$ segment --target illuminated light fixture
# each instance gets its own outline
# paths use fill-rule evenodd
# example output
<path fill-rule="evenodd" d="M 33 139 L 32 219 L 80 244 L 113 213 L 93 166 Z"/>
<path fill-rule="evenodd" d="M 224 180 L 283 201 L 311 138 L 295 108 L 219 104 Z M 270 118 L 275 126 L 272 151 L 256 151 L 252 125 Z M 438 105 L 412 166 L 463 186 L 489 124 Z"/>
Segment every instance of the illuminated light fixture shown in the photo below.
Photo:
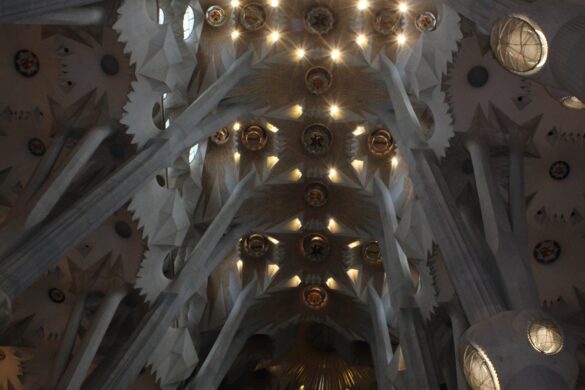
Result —
<path fill-rule="evenodd" d="M 354 129 L 353 134 L 355 136 L 359 136 L 365 134 L 366 130 L 365 127 L 360 125 L 361 126 L 358 126 Z"/>
<path fill-rule="evenodd" d="M 268 240 L 274 244 L 274 245 L 278 245 L 279 243 L 279 242 L 276 238 L 269 236 L 267 236 Z"/>
<path fill-rule="evenodd" d="M 351 162 L 351 164 L 358 173 L 361 173 L 363 170 L 364 166 L 364 162 L 361 160 L 356 159 Z"/>
<path fill-rule="evenodd" d="M 295 181 L 299 181 L 303 176 L 302 171 L 301 173 L 300 169 L 296 168 L 297 169 L 292 170 L 290 176 L 291 179 Z"/>
<path fill-rule="evenodd" d="M 266 158 L 267 164 L 268 169 L 272 169 L 276 164 L 279 160 L 278 157 L 274 156 L 270 156 Z"/>
<path fill-rule="evenodd" d="M 288 226 L 291 230 L 296 231 L 300 230 L 302 227 L 302 223 L 300 219 L 298 218 L 296 218 L 289 222 Z"/>
<path fill-rule="evenodd" d="M 339 231 L 340 229 L 340 227 L 338 223 L 332 218 L 330 218 L 328 224 L 328 229 L 331 233 L 335 233 Z"/>
<path fill-rule="evenodd" d="M 230 5 L 234 8 L 236 8 L 240 6 L 240 1 L 238 0 L 232 0 L 230 3 Z"/>
<path fill-rule="evenodd" d="M 243 262 L 240 258 L 236 263 L 236 264 L 238 271 L 238 272 L 242 272 L 243 266 Z"/>
<path fill-rule="evenodd" d="M 331 104 L 329 108 L 329 112 L 331 116 L 331 117 L 335 118 L 338 117 L 341 111 L 338 105 L 336 104 Z"/>
<path fill-rule="evenodd" d="M 279 271 L 279 266 L 275 264 L 270 264 L 267 266 L 267 270 L 269 278 L 273 278 L 275 274 Z"/>
<path fill-rule="evenodd" d="M 361 33 L 357 35 L 355 40 L 357 44 L 361 47 L 365 46 L 367 44 L 368 40 L 367 36 L 365 34 Z"/>
<path fill-rule="evenodd" d="M 342 59 L 341 58 L 342 54 L 340 50 L 336 48 L 331 50 L 330 55 L 331 59 L 335 62 L 337 62 Z"/>
<path fill-rule="evenodd" d="M 298 118 L 302 116 L 303 114 L 303 106 L 299 104 L 297 104 L 292 107 L 292 115 L 296 118 Z"/>
<path fill-rule="evenodd" d="M 326 282 L 325 284 L 331 289 L 336 289 L 337 287 L 337 283 L 334 278 L 330 277 L 326 280 Z"/>
<path fill-rule="evenodd" d="M 354 249 L 361 245 L 361 241 L 359 240 L 357 240 L 347 245 L 348 248 L 350 249 Z"/>
<path fill-rule="evenodd" d="M 329 170 L 328 177 L 332 182 L 336 182 L 339 181 L 339 174 L 335 168 L 332 168 Z"/>
<path fill-rule="evenodd" d="M 279 6 L 280 2 L 279 0 L 270 0 L 270 6 L 275 8 Z"/>
<path fill-rule="evenodd" d="M 358 10 L 364 10 L 368 8 L 369 6 L 369 1 L 367 0 L 358 0 L 357 5 Z"/>
<path fill-rule="evenodd" d="M 266 126 L 267 130 L 271 131 L 273 133 L 277 133 L 279 130 L 280 129 L 270 123 L 269 122 Z"/>
<path fill-rule="evenodd" d="M 279 41 L 281 37 L 281 36 L 280 32 L 275 30 L 269 33 L 268 38 L 269 42 L 273 44 Z"/>
<path fill-rule="evenodd" d="M 351 280 L 356 284 L 359 276 L 359 270 L 354 268 L 350 268 L 347 272 L 347 274 Z"/>
<path fill-rule="evenodd" d="M 235 131 L 239 131 L 241 129 L 241 125 L 240 122 L 235 122 L 233 125 L 232 129 Z"/>
<path fill-rule="evenodd" d="M 289 280 L 288 285 L 290 287 L 298 287 L 302 282 L 301 278 L 297 275 L 295 275 Z"/>
<path fill-rule="evenodd" d="M 399 160 L 397 156 L 393 156 L 391 160 L 391 164 L 392 168 L 396 168 L 398 166 Z"/>
<path fill-rule="evenodd" d="M 400 2 L 398 6 L 398 11 L 402 13 L 404 13 L 408 12 L 409 8 L 409 5 L 405 2 Z"/>
<path fill-rule="evenodd" d="M 240 35 L 240 31 L 236 29 L 234 29 L 231 33 L 231 39 L 235 41 L 236 40 L 238 39 Z"/>
<path fill-rule="evenodd" d="M 239 163 L 240 159 L 241 156 L 239 152 L 235 152 L 234 155 L 234 161 L 237 163 Z"/>
<path fill-rule="evenodd" d="M 397 35 L 396 40 L 397 44 L 400 46 L 404 45 L 407 41 L 407 38 L 405 34 L 402 33 Z"/>
<path fill-rule="evenodd" d="M 294 53 L 297 60 L 299 60 L 303 59 L 306 55 L 306 51 L 302 48 L 297 48 Z"/>

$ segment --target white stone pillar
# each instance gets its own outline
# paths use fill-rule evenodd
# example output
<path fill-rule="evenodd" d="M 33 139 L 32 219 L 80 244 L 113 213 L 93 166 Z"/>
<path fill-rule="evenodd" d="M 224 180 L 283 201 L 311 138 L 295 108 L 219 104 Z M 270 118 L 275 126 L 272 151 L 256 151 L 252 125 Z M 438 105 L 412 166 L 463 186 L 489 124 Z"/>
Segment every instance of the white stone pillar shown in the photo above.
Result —
<path fill-rule="evenodd" d="M 258 282 L 256 277 L 241 291 L 238 297 L 212 348 L 192 383 L 187 388 L 187 390 L 216 390 L 224 377 L 220 374 L 224 371 L 220 368 L 223 364 L 230 346 L 241 324 L 248 309 L 256 295 L 258 288 Z"/>
<path fill-rule="evenodd" d="M 87 300 L 87 291 L 82 291 L 77 295 L 75 304 L 70 314 L 68 322 L 60 344 L 59 349 L 53 363 L 51 377 L 48 388 L 51 389 L 55 389 L 59 381 L 65 370 L 75 343 L 84 311 Z"/>
<path fill-rule="evenodd" d="M 374 190 L 379 206 L 384 238 L 381 246 L 383 250 L 383 262 L 390 293 L 391 301 L 397 316 L 399 335 L 404 354 L 406 369 L 406 376 L 409 389 L 426 390 L 434 390 L 439 389 L 433 361 L 422 316 L 414 298 L 414 286 L 411 280 L 408 262 L 406 257 L 400 254 L 395 234 L 398 223 L 392 199 L 388 189 L 380 178 L 376 175 L 374 185 Z"/>
<path fill-rule="evenodd" d="M 489 153 L 481 132 L 483 130 L 478 128 L 468 135 L 466 146 L 470 154 L 474 169 L 474 173 L 484 226 L 484 231 L 487 242 L 492 252 L 510 305 L 515 309 L 538 307 L 538 296 L 531 269 L 527 266 L 522 252 L 510 225 L 503 198 L 500 193 L 489 162 Z"/>
<path fill-rule="evenodd" d="M 67 8 L 76 7 L 100 2 L 102 0 L 2 0 L 0 3 L 0 23 L 13 22 L 22 19 L 40 16 L 49 13 Z"/>
<path fill-rule="evenodd" d="M 373 329 L 374 335 L 373 340 L 369 341 L 374 345 L 370 345 L 374 362 L 374 366 L 376 374 L 378 389 L 383 390 L 393 389 L 389 378 L 390 366 L 393 356 L 393 351 L 389 336 L 388 323 L 382 301 L 378 294 L 371 284 L 368 287 L 368 297 L 369 307 L 372 318 Z"/>
<path fill-rule="evenodd" d="M 47 13 L 43 15 L 20 19 L 13 22 L 16 24 L 28 24 L 51 25 L 59 25 L 80 26 L 103 25 L 106 19 L 106 13 L 103 6 L 87 6 L 81 7 L 68 8 Z"/>
<path fill-rule="evenodd" d="M 14 246 L 0 248 L 0 288 L 12 297 L 17 296 L 57 263 L 67 251 L 104 222 L 107 218 L 126 203 L 136 190 L 161 169 L 171 165 L 182 153 L 211 135 L 221 128 L 253 109 L 254 105 L 238 105 L 219 110 L 212 115 L 204 118 L 235 85 L 246 75 L 250 73 L 252 54 L 248 52 L 235 62 L 230 69 L 191 105 L 174 123 L 164 136 L 155 139 L 146 147 L 84 197 L 45 225 L 41 226 Z"/>
<path fill-rule="evenodd" d="M 216 267 L 229 253 L 235 246 L 238 239 L 250 229 L 251 224 L 245 223 L 235 228 L 222 239 L 224 233 L 243 202 L 248 196 L 254 181 L 255 172 L 253 171 L 237 185 L 225 205 L 201 238 L 192 253 L 187 263 L 180 271 L 179 275 L 167 289 L 157 299 L 128 340 L 112 358 L 97 370 L 96 374 L 84 387 L 89 390 L 99 390 L 108 388 L 127 388 L 137 376 L 148 360 L 151 353 L 156 349 L 158 341 L 162 339 L 167 329 L 179 314 L 181 309 L 193 295 L 203 284 Z"/>
<path fill-rule="evenodd" d="M 382 74 L 392 101 L 395 117 L 385 108 L 376 109 L 379 118 L 389 128 L 393 130 L 392 135 L 396 140 L 401 157 L 408 163 L 411 179 L 428 221 L 434 237 L 442 251 L 454 287 L 461 299 L 463 308 L 470 321 L 475 322 L 504 310 L 505 304 L 495 281 L 486 270 L 485 248 L 477 244 L 468 231 L 457 208 L 454 200 L 437 164 L 436 158 L 419 135 L 421 131 L 419 123 L 397 68 L 387 57 L 381 56 Z"/>
<path fill-rule="evenodd" d="M 75 390 L 80 388 L 87 375 L 88 371 L 106 332 L 115 314 L 120 303 L 127 293 L 126 286 L 115 286 L 104 298 L 87 333 L 83 338 L 80 346 L 70 362 L 57 387 L 59 389 Z"/>

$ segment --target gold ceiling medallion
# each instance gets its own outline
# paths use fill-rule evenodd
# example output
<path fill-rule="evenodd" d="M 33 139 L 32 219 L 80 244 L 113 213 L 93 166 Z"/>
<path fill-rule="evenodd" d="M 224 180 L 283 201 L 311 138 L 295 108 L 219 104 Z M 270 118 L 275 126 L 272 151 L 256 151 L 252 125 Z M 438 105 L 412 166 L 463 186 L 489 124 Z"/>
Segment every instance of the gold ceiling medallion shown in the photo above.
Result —
<path fill-rule="evenodd" d="M 305 22 L 307 30 L 312 33 L 321 35 L 325 35 L 332 31 L 334 27 L 335 22 L 335 18 L 334 14 L 331 9 L 325 6 L 320 5 L 312 7 L 308 10 L 305 16 Z"/>
<path fill-rule="evenodd" d="M 320 66 L 316 66 L 311 68 L 306 72 L 305 77 L 305 84 L 309 92 L 314 95 L 322 95 L 330 89 L 332 85 L 332 75 L 330 71 L 326 68 Z"/>
<path fill-rule="evenodd" d="M 369 241 L 363 246 L 362 250 L 362 254 L 364 262 L 374 265 L 378 265 L 382 263 L 381 249 L 378 241 Z"/>
<path fill-rule="evenodd" d="M 257 233 L 252 233 L 246 236 L 245 236 L 242 243 L 245 254 L 251 257 L 256 258 L 260 258 L 266 255 L 270 248 L 270 243 L 267 237 L 261 234 Z"/>
<path fill-rule="evenodd" d="M 230 137 L 230 132 L 228 128 L 224 127 L 216 133 L 210 137 L 210 140 L 214 143 L 218 145 L 223 145 L 227 143 L 229 141 Z"/>
<path fill-rule="evenodd" d="M 315 285 L 307 286 L 303 291 L 303 300 L 306 306 L 312 309 L 322 309 L 326 304 L 328 300 L 328 293 L 323 287 Z"/>
<path fill-rule="evenodd" d="M 323 262 L 329 257 L 330 251 L 330 247 L 328 239 L 324 236 L 316 233 L 312 233 L 304 237 L 302 241 L 302 250 L 303 254 L 306 258 L 312 262 L 317 263 Z"/>
<path fill-rule="evenodd" d="M 416 17 L 415 24 L 417 29 L 422 32 L 429 32 L 435 30 L 437 25 L 437 18 L 434 13 L 430 12 L 431 11 L 427 11 L 420 14 Z"/>
<path fill-rule="evenodd" d="M 239 17 L 239 21 L 243 28 L 248 31 L 257 31 L 263 28 L 265 24 L 266 20 L 266 12 L 263 6 L 257 3 L 250 3 L 243 6 L 240 12 Z"/>
<path fill-rule="evenodd" d="M 224 25 L 227 20 L 226 13 L 224 9 L 220 6 L 216 5 L 211 5 L 207 10 L 205 15 L 206 17 L 206 21 L 210 26 L 215 27 L 219 27 Z"/>
<path fill-rule="evenodd" d="M 377 129 L 371 133 L 368 137 L 367 141 L 368 149 L 372 155 L 379 158 L 392 156 L 395 150 L 395 144 L 393 139 L 389 131 L 385 129 Z"/>
<path fill-rule="evenodd" d="M 325 125 L 319 124 L 310 124 L 304 131 L 302 137 L 302 141 L 306 151 L 313 155 L 320 155 L 324 154 L 328 152 L 331 146 L 333 139 L 332 133 Z"/>
<path fill-rule="evenodd" d="M 306 187 L 304 195 L 305 202 L 310 206 L 315 207 L 321 207 L 327 203 L 328 197 L 328 191 L 326 186 L 320 183 L 311 183 Z"/>
<path fill-rule="evenodd" d="M 268 134 L 264 128 L 256 124 L 253 124 L 248 126 L 242 131 L 241 136 L 242 143 L 245 148 L 251 151 L 259 151 L 265 148 L 268 142 Z"/>
<path fill-rule="evenodd" d="M 373 27 L 375 31 L 382 35 L 387 36 L 398 33 L 402 30 L 403 26 L 403 20 L 401 15 L 399 11 L 395 9 L 389 8 L 382 8 L 375 14 L 373 22 Z"/>

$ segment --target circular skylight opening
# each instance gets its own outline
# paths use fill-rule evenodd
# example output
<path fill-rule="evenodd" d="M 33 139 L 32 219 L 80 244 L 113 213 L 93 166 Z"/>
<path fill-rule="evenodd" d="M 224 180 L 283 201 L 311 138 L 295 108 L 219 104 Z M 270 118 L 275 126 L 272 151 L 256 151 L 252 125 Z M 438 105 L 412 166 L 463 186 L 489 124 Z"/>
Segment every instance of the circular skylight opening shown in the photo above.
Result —
<path fill-rule="evenodd" d="M 184 40 L 187 40 L 192 34 L 194 29 L 195 23 L 195 17 L 193 8 L 191 6 L 187 6 L 183 19 L 183 24 Z"/>
<path fill-rule="evenodd" d="M 493 26 L 491 37 L 491 47 L 498 61 L 507 69 L 517 74 L 526 75 L 537 73 L 543 67 L 546 62 L 548 54 L 548 47 L 546 37 L 540 28 L 534 23 L 528 19 L 522 16 L 512 16 L 501 21 Z"/>

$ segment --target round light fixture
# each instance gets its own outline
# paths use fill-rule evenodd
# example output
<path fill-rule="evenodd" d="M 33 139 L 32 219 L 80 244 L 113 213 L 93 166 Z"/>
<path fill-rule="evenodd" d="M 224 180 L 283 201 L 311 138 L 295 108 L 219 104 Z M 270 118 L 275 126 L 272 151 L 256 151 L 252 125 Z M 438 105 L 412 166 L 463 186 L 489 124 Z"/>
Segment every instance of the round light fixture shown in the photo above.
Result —
<path fill-rule="evenodd" d="M 320 234 L 313 233 L 304 237 L 302 241 L 302 251 L 304 256 L 310 261 L 315 263 L 319 263 L 325 261 L 328 257 L 330 253 L 330 246 L 328 241 L 326 237 Z"/>
<path fill-rule="evenodd" d="M 241 139 L 243 146 L 247 149 L 251 151 L 259 151 L 265 148 L 268 142 L 268 134 L 264 128 L 256 124 L 253 124 L 246 127 L 241 133 Z"/>
<path fill-rule="evenodd" d="M 486 354 L 480 349 L 472 345 L 467 345 L 464 349 L 462 363 L 463 361 L 463 370 L 468 383 L 472 390 L 500 390 L 500 386 L 496 371 Z"/>
<path fill-rule="evenodd" d="M 492 30 L 490 44 L 493 52 L 496 58 L 505 68 L 514 73 L 525 75 L 537 73 L 545 64 L 548 56 L 548 44 L 545 36 L 541 29 L 534 23 L 524 16 L 511 16 L 495 24 Z"/>
<path fill-rule="evenodd" d="M 245 30 L 253 32 L 253 31 L 257 31 L 263 28 L 265 24 L 267 16 L 266 17 L 266 12 L 263 6 L 257 3 L 248 3 L 242 7 L 240 11 L 239 18 L 240 23 Z"/>
<path fill-rule="evenodd" d="M 258 233 L 252 233 L 244 237 L 242 244 L 244 252 L 248 255 L 255 258 L 260 258 L 266 255 L 270 248 L 270 242 L 266 236 Z"/>
<path fill-rule="evenodd" d="M 224 127 L 216 133 L 210 137 L 210 140 L 217 145 L 223 145 L 227 143 L 229 141 L 230 137 L 230 132 L 228 128 Z"/>
<path fill-rule="evenodd" d="M 332 85 L 332 76 L 330 71 L 326 68 L 320 66 L 316 66 L 311 68 L 306 72 L 305 77 L 305 84 L 309 92 L 314 95 L 321 95 L 325 93 L 329 90 Z"/>
<path fill-rule="evenodd" d="M 389 157 L 393 155 L 395 148 L 395 144 L 393 139 L 388 130 L 384 129 L 377 129 L 371 133 L 368 137 L 367 142 L 368 148 L 371 154 L 376 157 L 381 158 L 385 157 Z"/>
<path fill-rule="evenodd" d="M 320 286 L 312 285 L 305 288 L 302 293 L 305 305 L 311 309 L 322 309 L 326 305 L 328 298 L 328 293 L 324 288 Z"/>
<path fill-rule="evenodd" d="M 306 187 L 304 195 L 305 202 L 312 207 L 320 207 L 324 206 L 327 202 L 328 198 L 328 191 L 326 186 L 320 183 L 311 183 Z"/>
<path fill-rule="evenodd" d="M 378 241 L 368 241 L 362 248 L 362 254 L 364 262 L 373 265 L 377 265 L 382 264 L 382 258 L 381 249 Z"/>
<path fill-rule="evenodd" d="M 302 135 L 302 141 L 306 151 L 313 155 L 320 155 L 324 154 L 328 152 L 332 144 L 333 138 L 332 132 L 325 125 L 319 124 L 310 124 L 304 131 Z"/>
<path fill-rule="evenodd" d="M 218 5 L 211 5 L 207 10 L 205 15 L 206 21 L 210 26 L 215 27 L 219 27 L 224 25 L 227 20 L 226 13 L 222 7 Z"/>
<path fill-rule="evenodd" d="M 560 352 L 563 347 L 563 337 L 560 329 L 553 321 L 546 319 L 533 320 L 529 325 L 528 330 L 528 338 L 532 347 L 537 351 L 547 355 L 554 355 Z"/>

